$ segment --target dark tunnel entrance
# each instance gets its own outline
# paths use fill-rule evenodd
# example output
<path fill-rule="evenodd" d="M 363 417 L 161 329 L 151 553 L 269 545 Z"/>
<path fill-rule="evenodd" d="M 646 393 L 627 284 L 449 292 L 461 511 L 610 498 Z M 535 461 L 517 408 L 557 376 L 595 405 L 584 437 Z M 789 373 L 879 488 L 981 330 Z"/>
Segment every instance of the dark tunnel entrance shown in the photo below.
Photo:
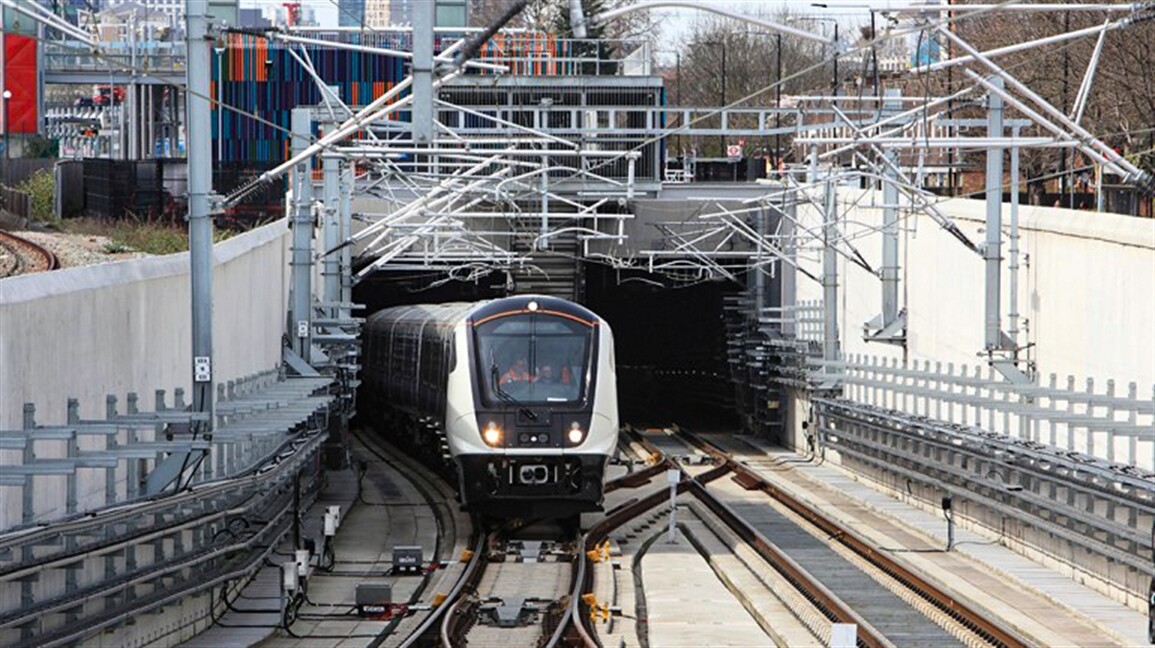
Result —
<path fill-rule="evenodd" d="M 498 272 L 482 278 L 479 282 L 447 280 L 445 272 L 423 272 L 380 271 L 367 275 L 364 280 L 353 287 L 353 302 L 364 306 L 364 310 L 357 312 L 356 316 L 365 317 L 383 308 L 412 304 L 432 304 L 454 302 L 473 302 L 506 296 L 505 274 Z"/>
<path fill-rule="evenodd" d="M 585 269 L 586 285 L 586 305 L 610 323 L 615 337 L 620 417 L 622 422 L 640 426 L 666 425 L 674 423 L 701 430 L 735 430 L 739 422 L 726 356 L 727 325 L 723 307 L 725 297 L 739 294 L 743 288 L 731 282 L 717 281 L 701 282 L 680 287 L 662 287 L 654 284 L 660 278 L 645 272 L 620 270 L 597 264 L 587 264 Z"/>
<path fill-rule="evenodd" d="M 742 424 L 727 358 L 727 333 L 729 325 L 724 308 L 726 300 L 742 294 L 744 288 L 732 282 L 718 281 L 678 284 L 646 272 L 616 269 L 600 264 L 587 263 L 584 267 L 584 304 L 609 322 L 614 332 L 618 375 L 620 421 L 638 426 L 653 426 L 677 423 L 696 430 L 736 430 Z M 353 301 L 366 307 L 355 314 L 364 317 L 386 307 L 421 303 L 470 302 L 502 297 L 507 294 L 506 274 L 497 271 L 477 282 L 445 281 L 444 272 L 380 272 L 371 274 L 354 288 Z"/>

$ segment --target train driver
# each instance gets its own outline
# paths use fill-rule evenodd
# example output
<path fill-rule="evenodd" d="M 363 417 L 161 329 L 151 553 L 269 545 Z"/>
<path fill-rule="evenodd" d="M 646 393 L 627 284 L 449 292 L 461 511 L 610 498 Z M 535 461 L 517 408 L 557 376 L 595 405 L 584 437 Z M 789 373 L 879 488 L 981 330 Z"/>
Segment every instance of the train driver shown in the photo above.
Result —
<path fill-rule="evenodd" d="M 559 376 L 554 370 L 552 364 L 546 363 L 539 367 L 535 378 L 535 382 L 568 385 L 570 384 L 570 374 L 568 366 L 563 366 Z"/>
<path fill-rule="evenodd" d="M 528 363 L 524 357 L 519 357 L 513 364 L 500 378 L 499 384 L 502 385 L 512 382 L 522 382 L 531 380 L 527 369 Z"/>

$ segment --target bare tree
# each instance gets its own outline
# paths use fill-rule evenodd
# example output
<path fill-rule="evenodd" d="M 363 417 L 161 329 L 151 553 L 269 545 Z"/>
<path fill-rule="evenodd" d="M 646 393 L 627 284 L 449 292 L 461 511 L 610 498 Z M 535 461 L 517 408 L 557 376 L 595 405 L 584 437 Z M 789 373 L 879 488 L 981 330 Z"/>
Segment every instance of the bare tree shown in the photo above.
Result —
<path fill-rule="evenodd" d="M 1107 34 L 1092 89 L 1083 111 L 1082 125 L 1147 170 L 1155 170 L 1155 66 L 1155 24 L 1146 19 Z M 1096 43 L 1094 35 L 999 58 L 997 62 L 1053 105 L 1071 116 L 1077 110 L 1074 103 Z M 984 50 L 1102 24 L 1107 20 L 1121 17 L 1100 12 L 1051 12 L 1007 15 L 994 13 L 958 20 L 955 27 L 957 33 L 980 50 Z M 1087 190 L 1086 183 L 1091 174 L 1085 171 L 1086 162 L 1080 155 L 1062 150 L 1029 153 L 1025 159 L 1027 172 L 1037 177 L 1068 176 L 1080 190 Z M 989 70 L 975 63 L 972 68 L 984 74 Z M 1043 189 L 1037 182 L 1032 188 L 1037 193 Z M 1063 182 L 1064 190 L 1071 191 L 1071 183 Z"/>
<path fill-rule="evenodd" d="M 573 38 L 569 12 L 569 0 L 535 0 L 508 26 L 533 30 L 568 38 Z M 649 11 L 639 11 L 616 18 L 603 25 L 589 26 L 587 37 L 617 40 L 638 38 L 653 35 L 660 23 Z M 506 0 L 476 0 L 471 13 L 471 23 L 475 26 L 487 25 L 504 10 Z M 601 12 L 633 4 L 637 0 L 582 0 L 584 17 L 588 20 Z"/>
<path fill-rule="evenodd" d="M 709 16 L 698 19 L 675 51 L 673 61 L 668 55 L 663 58 L 667 66 L 667 94 L 671 105 L 702 107 L 716 107 L 741 101 L 739 107 L 774 107 L 779 100 L 778 71 L 782 72 L 781 95 L 785 97 L 784 106 L 792 103 L 790 96 L 820 89 L 830 84 L 830 70 L 822 65 L 824 48 L 819 44 L 754 28 L 745 23 L 730 19 Z M 677 145 L 693 148 L 703 156 L 723 156 L 723 143 L 738 143 L 723 138 L 704 137 L 693 140 L 682 139 Z M 772 15 L 762 12 L 758 15 L 780 22 L 805 23 L 784 8 Z M 755 126 L 756 115 L 736 115 L 729 119 L 728 126 L 736 128 Z M 720 128 L 720 116 L 702 119 L 697 126 Z M 769 138 L 755 145 L 769 151 L 773 141 Z M 785 151 L 789 151 L 789 137 L 778 141 Z M 783 124 L 787 125 L 793 121 L 788 118 Z"/>

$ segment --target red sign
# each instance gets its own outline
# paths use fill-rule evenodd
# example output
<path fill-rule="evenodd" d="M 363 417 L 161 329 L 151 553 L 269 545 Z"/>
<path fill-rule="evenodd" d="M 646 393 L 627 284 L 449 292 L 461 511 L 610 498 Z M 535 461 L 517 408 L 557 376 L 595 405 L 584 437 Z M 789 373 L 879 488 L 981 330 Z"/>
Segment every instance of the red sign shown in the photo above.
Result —
<path fill-rule="evenodd" d="M 5 103 L 6 117 L 5 121 L 11 133 L 36 133 L 38 129 L 37 80 L 37 42 L 33 37 L 7 33 L 2 36 L 5 54 L 4 89 L 12 94 Z"/>

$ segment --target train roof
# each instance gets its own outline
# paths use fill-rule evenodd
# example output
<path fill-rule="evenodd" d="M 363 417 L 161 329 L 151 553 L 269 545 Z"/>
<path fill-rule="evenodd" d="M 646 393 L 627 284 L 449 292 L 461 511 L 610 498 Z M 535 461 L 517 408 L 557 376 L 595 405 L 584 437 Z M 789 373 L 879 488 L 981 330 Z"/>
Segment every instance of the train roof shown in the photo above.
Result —
<path fill-rule="evenodd" d="M 395 306 L 377 311 L 368 318 L 367 325 L 374 326 L 386 321 L 398 323 L 415 323 L 432 321 L 443 324 L 456 323 L 468 317 L 476 321 L 504 312 L 538 310 L 558 312 L 588 321 L 591 325 L 601 319 L 597 315 L 585 307 L 561 298 L 541 295 L 517 295 L 503 298 L 474 302 L 456 302 L 437 304 L 419 304 Z"/>

